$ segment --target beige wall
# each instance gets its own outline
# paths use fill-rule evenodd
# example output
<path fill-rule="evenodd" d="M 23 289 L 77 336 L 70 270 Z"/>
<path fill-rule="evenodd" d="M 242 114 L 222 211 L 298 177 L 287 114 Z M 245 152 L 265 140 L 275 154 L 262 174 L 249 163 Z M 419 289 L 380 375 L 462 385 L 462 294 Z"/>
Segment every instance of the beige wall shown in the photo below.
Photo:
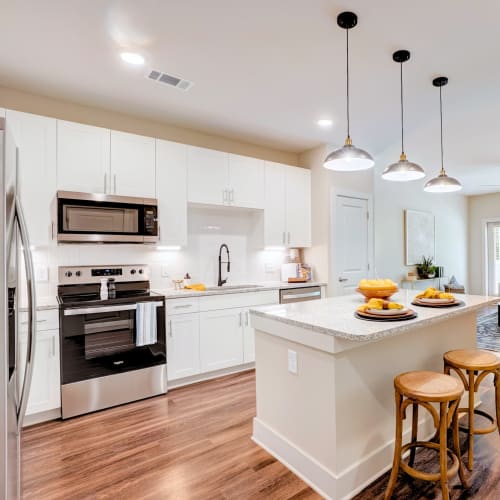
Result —
<path fill-rule="evenodd" d="M 483 294 L 484 290 L 484 275 L 485 261 L 483 253 L 483 244 L 482 223 L 485 219 L 500 218 L 500 193 L 494 193 L 492 194 L 474 196 L 470 196 L 468 200 L 469 234 L 469 280 L 471 293 Z"/>
<path fill-rule="evenodd" d="M 197 131 L 116 112 L 37 95 L 14 89 L 4 87 L 0 87 L 0 107 L 63 119 L 138 134 L 234 153 L 292 165 L 298 165 L 298 155 L 294 153 L 275 150 L 257 145 L 236 141 L 220 136 L 212 135 Z"/>

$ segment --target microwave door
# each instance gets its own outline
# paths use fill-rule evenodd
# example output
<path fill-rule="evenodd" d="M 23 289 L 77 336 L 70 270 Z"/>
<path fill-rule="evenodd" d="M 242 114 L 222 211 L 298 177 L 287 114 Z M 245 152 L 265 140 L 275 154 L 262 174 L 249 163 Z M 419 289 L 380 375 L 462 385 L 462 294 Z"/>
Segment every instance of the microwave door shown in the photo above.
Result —
<path fill-rule="evenodd" d="M 65 205 L 63 211 L 63 228 L 66 232 L 89 233 L 123 233 L 138 234 L 139 230 L 138 223 L 138 210 L 136 209 L 105 207 L 80 206 L 72 205 Z"/>

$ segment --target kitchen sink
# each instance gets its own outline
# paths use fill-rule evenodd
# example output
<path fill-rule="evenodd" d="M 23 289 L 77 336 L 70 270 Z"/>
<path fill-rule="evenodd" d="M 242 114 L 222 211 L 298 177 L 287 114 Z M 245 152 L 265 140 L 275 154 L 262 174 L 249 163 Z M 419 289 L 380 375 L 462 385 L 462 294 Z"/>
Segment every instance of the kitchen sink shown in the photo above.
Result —
<path fill-rule="evenodd" d="M 210 286 L 206 288 L 207 291 L 222 290 L 233 290 L 255 288 L 259 288 L 263 286 L 264 285 L 248 284 L 242 284 L 238 285 L 225 285 L 218 287 L 220 286 Z"/>

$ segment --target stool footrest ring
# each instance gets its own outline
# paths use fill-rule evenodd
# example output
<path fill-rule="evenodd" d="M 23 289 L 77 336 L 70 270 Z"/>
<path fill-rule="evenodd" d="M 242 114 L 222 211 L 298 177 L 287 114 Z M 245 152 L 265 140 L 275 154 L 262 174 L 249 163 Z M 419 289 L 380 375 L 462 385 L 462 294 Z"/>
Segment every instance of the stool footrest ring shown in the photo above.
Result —
<path fill-rule="evenodd" d="M 420 471 L 410 466 L 401 460 L 400 466 L 403 471 L 412 477 L 423 480 L 430 481 L 438 481 L 442 478 L 440 473 L 428 473 Z M 418 441 L 413 443 L 409 443 L 403 446 L 401 450 L 402 455 L 407 451 L 417 447 L 423 447 L 435 450 L 439 452 L 440 448 L 439 444 L 426 441 Z M 458 472 L 459 466 L 459 460 L 455 453 L 451 450 L 447 448 L 447 454 L 454 461 L 447 471 L 447 477 L 450 478 Z"/>
<path fill-rule="evenodd" d="M 495 418 L 491 415 L 484 411 L 478 409 L 474 409 L 474 414 L 479 415 L 489 420 L 493 424 L 489 427 L 487 427 L 478 429 L 474 428 L 473 430 L 473 434 L 478 435 L 491 433 L 497 430 L 497 426 Z M 459 425 L 459 429 L 466 432 L 469 432 L 469 428 L 464 426 Z M 468 408 L 459 408 L 459 413 L 468 413 Z"/>

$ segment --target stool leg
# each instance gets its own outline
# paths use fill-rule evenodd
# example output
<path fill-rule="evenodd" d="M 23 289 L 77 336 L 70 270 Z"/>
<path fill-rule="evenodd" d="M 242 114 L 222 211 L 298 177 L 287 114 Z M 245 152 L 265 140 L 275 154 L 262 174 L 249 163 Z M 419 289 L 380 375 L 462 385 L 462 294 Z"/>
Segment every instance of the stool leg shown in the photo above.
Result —
<path fill-rule="evenodd" d="M 495 393 L 496 413 L 496 417 L 497 429 L 500 435 L 500 370 L 496 370 L 494 380 L 495 389 Z"/>
<path fill-rule="evenodd" d="M 459 476 L 462 484 L 464 488 L 469 488 L 467 480 L 465 476 L 464 466 L 461 457 L 460 443 L 459 436 L 459 427 L 458 418 L 459 414 L 458 410 L 459 406 L 459 401 L 457 401 L 456 407 L 453 415 L 452 422 L 452 429 L 454 450 L 459 462 Z"/>
<path fill-rule="evenodd" d="M 384 499 L 387 500 L 391 497 L 395 487 L 400 466 L 401 459 L 402 437 L 402 417 L 401 410 L 402 396 L 396 388 L 395 395 L 396 416 L 395 429 L 395 445 L 393 463 L 392 469 L 389 481 L 385 492 Z"/>
<path fill-rule="evenodd" d="M 440 413 L 439 436 L 440 471 L 440 480 L 443 500 L 449 500 L 449 496 L 447 472 L 447 411 L 448 403 L 441 402 L 440 405 Z"/>
<path fill-rule="evenodd" d="M 469 419 L 468 426 L 469 426 L 468 433 L 468 459 L 467 466 L 470 471 L 474 470 L 473 469 L 474 453 L 473 449 L 474 443 L 474 388 L 475 376 L 473 370 L 468 370 L 468 382 L 469 386 L 468 397 L 468 415 Z"/>
<path fill-rule="evenodd" d="M 413 402 L 412 409 L 412 431 L 411 442 L 414 443 L 417 441 L 418 429 L 418 409 L 419 405 Z M 415 457 L 416 451 L 416 447 L 412 447 L 410 451 L 410 456 L 408 464 L 412 467 L 414 464 Z"/>

